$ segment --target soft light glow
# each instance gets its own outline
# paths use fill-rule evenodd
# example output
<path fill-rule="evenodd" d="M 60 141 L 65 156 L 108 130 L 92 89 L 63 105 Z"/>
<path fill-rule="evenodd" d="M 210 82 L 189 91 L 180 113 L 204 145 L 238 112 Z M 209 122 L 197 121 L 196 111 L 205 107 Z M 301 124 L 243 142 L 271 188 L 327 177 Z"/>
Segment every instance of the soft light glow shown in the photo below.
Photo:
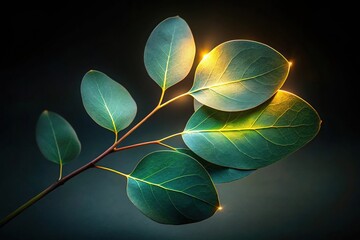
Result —
<path fill-rule="evenodd" d="M 288 62 L 290 67 L 294 64 L 292 63 L 294 62 L 290 61 Z"/>
<path fill-rule="evenodd" d="M 221 206 L 219 206 L 217 210 L 219 211 L 223 210 L 223 207 Z"/>
<path fill-rule="evenodd" d="M 205 60 L 208 56 L 208 52 L 207 51 L 203 51 L 201 54 L 202 56 L 202 60 Z"/>

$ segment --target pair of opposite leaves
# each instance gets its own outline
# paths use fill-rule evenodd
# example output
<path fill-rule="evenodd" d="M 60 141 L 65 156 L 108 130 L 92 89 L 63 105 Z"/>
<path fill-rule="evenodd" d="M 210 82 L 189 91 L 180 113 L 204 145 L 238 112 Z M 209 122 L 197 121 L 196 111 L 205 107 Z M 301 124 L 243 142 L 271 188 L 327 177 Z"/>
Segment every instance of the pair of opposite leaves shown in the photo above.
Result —
<path fill-rule="evenodd" d="M 235 40 L 221 44 L 212 50 L 198 65 L 193 86 L 188 93 L 198 101 L 196 111 L 189 120 L 182 134 L 183 140 L 190 149 L 179 149 L 175 151 L 160 151 L 152 153 L 143 158 L 128 177 L 127 192 L 130 199 L 145 215 L 158 222 L 169 224 L 184 224 L 203 220 L 213 215 L 219 207 L 219 201 L 213 182 L 220 183 L 233 181 L 248 175 L 256 169 L 270 164 L 284 157 L 300 148 L 315 137 L 320 127 L 320 118 L 314 109 L 302 99 L 291 93 L 279 90 L 286 79 L 291 65 L 280 53 L 266 45 L 257 42 L 245 40 Z M 163 21 L 153 30 L 146 44 L 144 58 L 146 69 L 153 80 L 164 90 L 179 82 L 187 76 L 192 66 L 195 55 L 195 43 L 190 29 L 185 21 L 179 17 L 172 17 Z M 89 71 L 84 77 L 81 84 L 81 92 L 83 103 L 87 112 L 97 124 L 116 133 L 130 125 L 135 117 L 137 110 L 136 103 L 124 87 L 99 71 Z M 37 141 L 43 154 L 50 160 L 62 165 L 74 159 L 80 152 L 80 143 L 75 132 L 67 121 L 55 113 L 44 111 L 37 124 Z"/>

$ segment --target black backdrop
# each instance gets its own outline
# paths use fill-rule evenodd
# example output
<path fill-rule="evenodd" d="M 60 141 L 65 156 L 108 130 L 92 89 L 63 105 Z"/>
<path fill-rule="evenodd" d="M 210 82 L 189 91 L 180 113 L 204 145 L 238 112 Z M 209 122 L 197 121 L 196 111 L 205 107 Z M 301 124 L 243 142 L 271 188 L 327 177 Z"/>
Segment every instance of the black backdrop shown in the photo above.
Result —
<path fill-rule="evenodd" d="M 278 50 L 294 63 L 284 89 L 294 92 L 309 101 L 318 111 L 324 123 L 317 138 L 300 151 L 277 163 L 262 169 L 241 181 L 219 186 L 219 192 L 224 210 L 204 222 L 181 226 L 168 226 L 155 223 L 143 216 L 126 197 L 124 180 L 109 173 L 91 170 L 73 179 L 26 211 L 0 231 L 0 239 L 75 239 L 155 239 L 343 239 L 356 238 L 360 224 L 358 216 L 360 195 L 358 170 L 360 166 L 355 148 L 359 146 L 359 125 L 356 120 L 356 90 L 358 60 L 356 42 L 352 35 L 356 29 L 355 8 L 344 2 L 340 5 L 327 4 L 316 6 L 301 1 L 291 2 L 228 1 L 208 2 L 193 1 L 189 3 L 177 1 L 124 1 L 113 5 L 103 2 L 75 7 L 72 3 L 26 4 L 15 3 L 2 8 L 1 45 L 1 103 L 0 218 L 55 181 L 58 167 L 42 157 L 36 145 L 34 135 L 37 118 L 44 108 L 57 112 L 69 120 L 77 131 L 83 147 L 82 153 L 77 161 L 65 167 L 65 174 L 84 164 L 112 143 L 112 134 L 97 126 L 87 115 L 82 106 L 79 88 L 82 77 L 90 68 L 103 71 L 128 89 L 138 104 L 137 121 L 153 108 L 157 102 L 161 89 L 148 77 L 143 64 L 143 51 L 147 38 L 154 27 L 165 18 L 179 14 L 191 27 L 197 46 L 196 65 L 199 61 L 202 53 L 227 40 L 242 38 L 263 42 Z M 127 143 L 156 139 L 181 130 L 192 113 L 192 100 L 187 98 L 173 104 L 155 116 L 128 139 Z M 108 157 L 103 164 L 128 173 L 141 156 L 157 147 L 144 147 Z M 195 66 L 188 77 L 169 91 L 167 97 L 186 91 L 190 87 Z M 183 142 L 179 139 L 172 141 L 174 145 L 181 146 Z"/>

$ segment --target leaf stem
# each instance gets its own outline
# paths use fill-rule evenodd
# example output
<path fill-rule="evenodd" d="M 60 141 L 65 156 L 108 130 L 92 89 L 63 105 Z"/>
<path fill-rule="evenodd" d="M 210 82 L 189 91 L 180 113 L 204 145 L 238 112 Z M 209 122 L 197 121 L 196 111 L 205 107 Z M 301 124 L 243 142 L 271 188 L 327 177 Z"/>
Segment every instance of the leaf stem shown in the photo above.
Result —
<path fill-rule="evenodd" d="M 133 132 L 139 127 L 154 114 L 163 107 L 159 106 L 158 106 L 156 107 L 146 116 L 134 126 L 126 133 L 114 144 L 115 146 L 122 142 L 125 139 Z"/>
<path fill-rule="evenodd" d="M 161 145 L 170 149 L 176 151 L 176 148 L 164 143 L 160 142 L 159 141 L 159 145 Z"/>
<path fill-rule="evenodd" d="M 160 108 L 164 107 L 169 104 L 185 96 L 187 96 L 191 94 L 191 92 L 186 92 L 173 98 L 167 101 L 166 102 L 159 105 Z"/>
<path fill-rule="evenodd" d="M 176 133 L 163 138 L 158 140 L 160 142 L 162 142 L 169 139 L 183 134 L 185 132 L 178 132 L 180 133 Z"/>
<path fill-rule="evenodd" d="M 118 140 L 118 132 L 116 131 L 114 131 L 115 137 L 115 142 L 114 140 L 115 144 Z"/>
<path fill-rule="evenodd" d="M 158 144 L 161 145 L 161 143 L 157 140 L 153 140 L 155 141 L 151 141 L 143 142 L 139 143 L 126 146 L 118 148 L 114 148 L 114 151 L 122 151 L 128 149 L 134 148 L 142 146 L 154 144 Z"/>
<path fill-rule="evenodd" d="M 114 148 L 114 152 L 121 151 L 125 150 L 142 146 L 154 144 L 162 145 L 163 146 L 173 150 L 175 150 L 177 149 L 173 147 L 162 142 L 169 139 L 183 134 L 185 132 L 180 132 L 168 136 L 158 140 L 154 140 L 150 141 L 142 142 L 118 148 Z"/>
<path fill-rule="evenodd" d="M 190 92 L 186 92 L 173 98 L 169 100 L 164 103 L 158 105 L 146 116 L 139 122 L 134 126 L 125 134 L 114 144 L 117 145 L 127 138 L 127 137 L 139 127 L 154 114 L 159 110 L 171 103 L 181 98 L 190 94 Z M 165 92 L 164 90 L 163 92 Z"/>
<path fill-rule="evenodd" d="M 97 166 L 99 165 L 95 166 L 95 168 L 111 172 L 115 173 L 122 176 L 126 178 L 128 178 L 129 175 L 126 174 L 116 170 L 102 166 Z"/>
<path fill-rule="evenodd" d="M 161 88 L 163 89 L 162 90 L 160 98 L 158 105 L 159 107 L 161 105 L 165 94 L 166 88 L 165 90 L 165 86 Z"/>
<path fill-rule="evenodd" d="M 58 180 L 61 180 L 62 177 L 63 167 L 62 161 L 60 161 L 59 166 L 59 176 Z"/>

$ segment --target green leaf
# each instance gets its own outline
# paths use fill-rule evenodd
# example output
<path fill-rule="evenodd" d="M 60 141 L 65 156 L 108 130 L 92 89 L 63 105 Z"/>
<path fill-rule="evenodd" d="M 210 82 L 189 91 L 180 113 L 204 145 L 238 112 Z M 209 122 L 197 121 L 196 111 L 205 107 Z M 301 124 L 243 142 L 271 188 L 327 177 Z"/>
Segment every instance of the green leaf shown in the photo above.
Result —
<path fill-rule="evenodd" d="M 175 151 L 156 151 L 144 157 L 128 177 L 127 192 L 129 198 L 136 207 L 144 214 L 148 217 L 157 222 L 167 224 L 183 224 L 201 221 L 210 217 L 214 214 L 219 207 L 219 202 L 216 190 L 209 175 L 206 171 L 196 160 L 189 156 Z"/>
<path fill-rule="evenodd" d="M 193 105 L 194 107 L 194 111 L 196 111 L 202 106 L 204 105 L 202 104 L 195 99 L 194 100 Z"/>
<path fill-rule="evenodd" d="M 316 111 L 306 102 L 297 96 L 291 93 L 283 91 L 279 91 L 273 98 L 256 108 L 247 111 L 239 112 L 223 112 L 204 106 L 194 113 L 188 122 L 183 133 L 183 139 L 186 144 L 191 150 L 204 159 L 217 165 L 241 169 L 256 169 L 270 164 L 281 159 L 300 148 L 314 138 L 320 129 L 320 119 Z"/>
<path fill-rule="evenodd" d="M 203 159 L 190 150 L 188 149 L 179 148 L 177 151 L 188 155 L 194 158 L 195 159 L 207 170 L 215 184 L 231 182 L 245 177 L 249 175 L 253 172 L 255 171 L 251 170 L 243 170 L 225 167 L 213 164 Z"/>
<path fill-rule="evenodd" d="M 195 55 L 195 42 L 191 30 L 185 21 L 177 16 L 168 18 L 161 22 L 152 32 L 145 46 L 144 61 L 146 69 L 151 78 L 163 89 L 167 89 L 185 78 L 191 69 Z"/>
<path fill-rule="evenodd" d="M 190 91 L 191 95 L 201 103 L 212 108 L 224 111 L 240 111 L 250 109 L 259 105 L 264 102 L 276 93 L 284 83 L 288 75 L 290 67 L 290 63 L 278 52 L 272 48 L 261 43 L 247 40 L 233 40 L 221 44 L 214 48 L 199 64 L 196 71 L 193 87 Z"/>
<path fill-rule="evenodd" d="M 113 80 L 102 72 L 91 70 L 83 78 L 81 85 L 81 93 L 83 104 L 87 112 L 96 123 L 105 128 L 116 133 L 130 125 L 130 123 L 134 120 L 137 110 L 137 105 L 127 90 L 121 85 Z"/>
<path fill-rule="evenodd" d="M 38 120 L 36 128 L 36 140 L 42 154 L 49 160 L 58 164 L 62 165 L 67 163 L 75 159 L 79 154 L 81 150 L 81 145 L 76 133 L 70 124 L 62 117 L 54 112 L 45 111 L 43 111 Z"/>

